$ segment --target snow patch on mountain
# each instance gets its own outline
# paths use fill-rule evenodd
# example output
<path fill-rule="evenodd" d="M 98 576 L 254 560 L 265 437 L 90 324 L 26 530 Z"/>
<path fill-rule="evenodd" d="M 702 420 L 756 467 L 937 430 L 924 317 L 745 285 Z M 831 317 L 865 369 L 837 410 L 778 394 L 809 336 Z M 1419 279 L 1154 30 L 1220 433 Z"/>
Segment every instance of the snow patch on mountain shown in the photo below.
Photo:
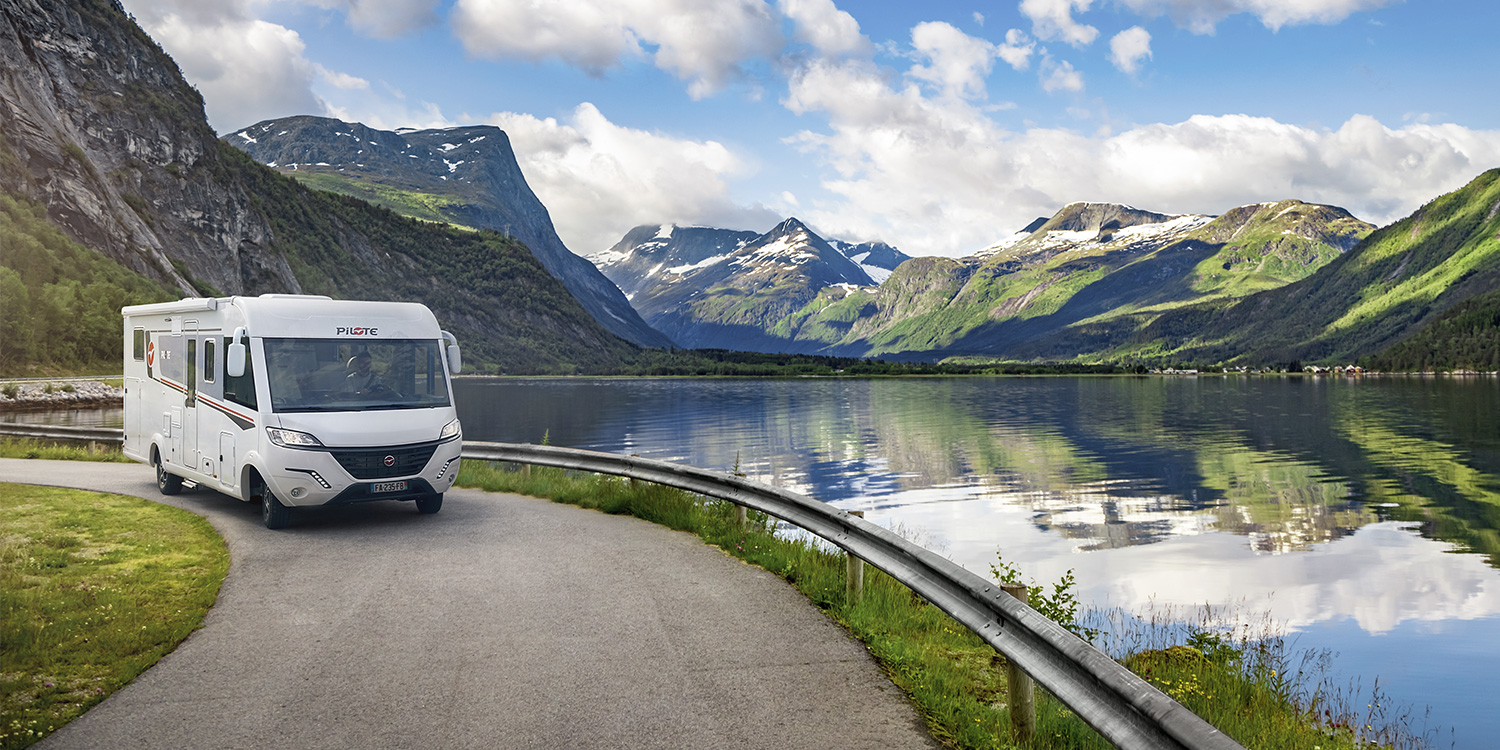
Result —
<path fill-rule="evenodd" d="M 711 266 L 730 258 L 726 255 L 716 255 L 705 259 L 696 263 L 681 265 L 665 269 L 667 273 L 682 276 L 693 272 L 697 270 Z"/>

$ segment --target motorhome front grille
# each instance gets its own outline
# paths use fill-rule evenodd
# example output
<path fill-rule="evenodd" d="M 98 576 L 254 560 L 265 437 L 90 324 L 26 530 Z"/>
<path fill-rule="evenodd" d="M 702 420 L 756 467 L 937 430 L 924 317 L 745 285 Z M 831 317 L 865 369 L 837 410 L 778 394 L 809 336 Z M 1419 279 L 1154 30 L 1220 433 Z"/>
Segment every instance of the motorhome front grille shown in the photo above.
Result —
<path fill-rule="evenodd" d="M 377 479 L 417 474 L 423 469 L 437 448 L 437 443 L 423 445 L 388 448 L 332 450 L 332 455 L 349 474 L 358 479 Z"/>

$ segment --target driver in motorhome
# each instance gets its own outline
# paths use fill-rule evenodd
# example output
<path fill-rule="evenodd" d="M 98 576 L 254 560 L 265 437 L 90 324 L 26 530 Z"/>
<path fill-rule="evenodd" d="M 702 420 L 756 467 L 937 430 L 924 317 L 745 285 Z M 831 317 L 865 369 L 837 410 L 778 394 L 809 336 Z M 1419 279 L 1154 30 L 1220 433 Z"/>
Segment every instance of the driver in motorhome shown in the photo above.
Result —
<path fill-rule="evenodd" d="M 360 393 L 370 393 L 385 390 L 385 386 L 381 381 L 380 376 L 372 369 L 372 357 L 368 351 L 362 351 L 349 358 L 346 368 L 348 372 L 345 379 L 345 391 Z"/>

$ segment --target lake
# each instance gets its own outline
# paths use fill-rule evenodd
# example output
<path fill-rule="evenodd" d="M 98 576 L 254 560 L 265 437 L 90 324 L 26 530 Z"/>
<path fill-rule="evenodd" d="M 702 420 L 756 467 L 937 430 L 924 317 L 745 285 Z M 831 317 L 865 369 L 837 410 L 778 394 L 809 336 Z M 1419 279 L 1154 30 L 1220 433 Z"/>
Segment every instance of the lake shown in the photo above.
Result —
<path fill-rule="evenodd" d="M 1490 378 L 1213 377 L 1057 377 L 743 380 L 729 379 L 463 379 L 455 385 L 466 439 L 550 444 L 643 456 L 725 471 L 736 466 L 754 479 L 812 496 L 892 527 L 985 577 L 998 552 L 1033 579 L 1048 584 L 1074 569 L 1084 604 L 1139 612 L 1227 605 L 1259 623 L 1267 616 L 1292 633 L 1296 649 L 1336 651 L 1334 685 L 1368 694 L 1375 684 L 1390 703 L 1416 711 L 1415 729 L 1443 727 L 1435 745 L 1488 748 L 1500 731 L 1500 695 L 1488 682 L 1500 669 L 1500 381 Z"/>
<path fill-rule="evenodd" d="M 1212 377 L 1058 377 L 738 380 L 712 379 L 461 378 L 454 384 L 466 439 L 550 444 L 646 456 L 722 471 L 737 466 L 751 478 L 812 496 L 891 527 L 986 577 L 998 551 L 1031 578 L 1049 584 L 1074 569 L 1083 604 L 1140 613 L 1228 605 L 1258 623 L 1268 617 L 1291 633 L 1296 649 L 1336 651 L 1334 685 L 1369 695 L 1374 684 L 1389 703 L 1416 711 L 1415 730 L 1441 726 L 1435 747 L 1488 748 L 1500 734 L 1500 694 L 1488 681 L 1500 672 L 1500 380 L 1490 378 Z M 119 427 L 118 415 L 77 410 L 52 416 L 0 414 L 0 418 Z"/>

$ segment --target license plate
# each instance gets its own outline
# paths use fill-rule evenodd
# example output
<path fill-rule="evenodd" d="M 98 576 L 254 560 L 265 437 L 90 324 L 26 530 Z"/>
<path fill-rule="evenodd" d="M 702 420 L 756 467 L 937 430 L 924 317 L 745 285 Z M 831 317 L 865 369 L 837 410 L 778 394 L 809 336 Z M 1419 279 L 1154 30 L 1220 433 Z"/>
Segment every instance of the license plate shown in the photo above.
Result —
<path fill-rule="evenodd" d="M 397 481 L 395 482 L 379 482 L 370 484 L 370 492 L 373 494 L 395 492 L 400 492 L 408 489 L 408 481 Z"/>

